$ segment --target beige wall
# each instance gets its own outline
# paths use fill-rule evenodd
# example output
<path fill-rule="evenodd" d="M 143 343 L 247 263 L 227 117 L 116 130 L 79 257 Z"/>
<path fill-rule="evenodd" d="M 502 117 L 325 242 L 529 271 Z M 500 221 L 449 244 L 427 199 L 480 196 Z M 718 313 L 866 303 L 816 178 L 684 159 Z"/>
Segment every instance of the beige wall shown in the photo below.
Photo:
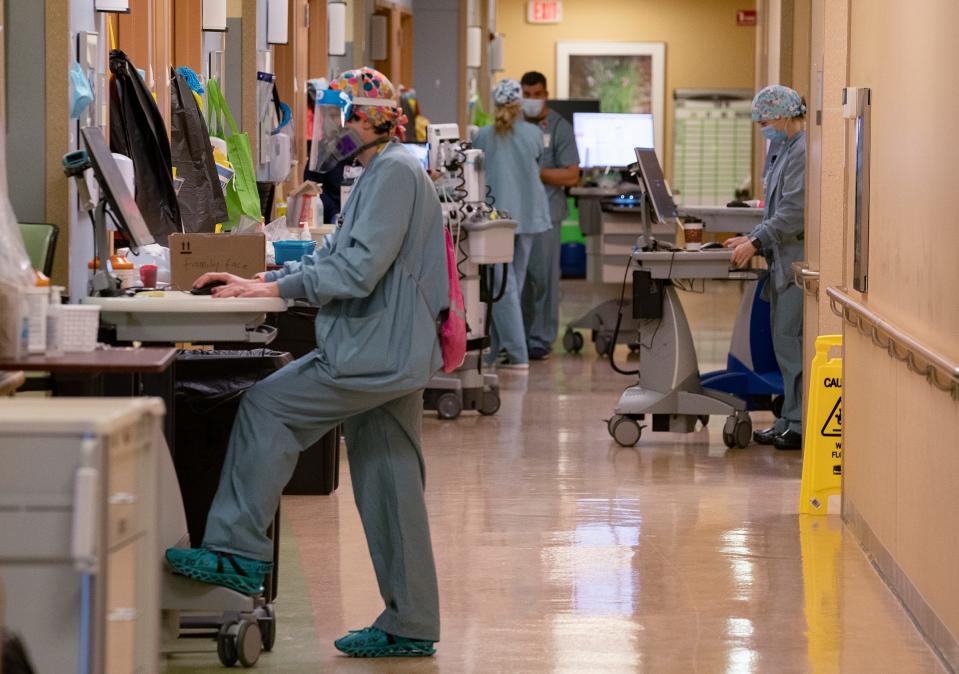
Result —
<path fill-rule="evenodd" d="M 877 314 L 952 360 L 959 362 L 959 267 L 954 256 L 959 248 L 959 227 L 955 223 L 955 139 L 941 124 L 959 114 L 959 90 L 943 84 L 954 80 L 954 28 L 959 22 L 959 5 L 953 0 L 931 0 L 908 4 L 893 0 L 851 0 L 849 85 L 872 88 L 872 147 L 869 290 L 865 296 L 852 291 L 852 208 L 848 206 L 845 275 L 850 294 Z M 959 499 L 959 402 L 929 384 L 847 327 L 844 386 L 845 496 L 951 635 L 953 646 L 959 637 L 959 531 L 956 525 Z"/>
<path fill-rule="evenodd" d="M 666 42 L 665 81 L 666 107 L 664 164 L 668 176 L 671 169 L 673 104 L 672 93 L 675 88 L 752 88 L 754 81 L 755 28 L 736 26 L 736 10 L 752 8 L 752 0 L 640 0 L 564 0 L 563 5 L 564 21 L 556 25 L 533 25 L 526 23 L 526 2 L 519 0 L 500 0 L 497 4 L 496 30 L 505 34 L 504 71 L 497 76 L 518 78 L 527 70 L 539 70 L 546 75 L 552 91 L 556 75 L 556 41 Z"/>

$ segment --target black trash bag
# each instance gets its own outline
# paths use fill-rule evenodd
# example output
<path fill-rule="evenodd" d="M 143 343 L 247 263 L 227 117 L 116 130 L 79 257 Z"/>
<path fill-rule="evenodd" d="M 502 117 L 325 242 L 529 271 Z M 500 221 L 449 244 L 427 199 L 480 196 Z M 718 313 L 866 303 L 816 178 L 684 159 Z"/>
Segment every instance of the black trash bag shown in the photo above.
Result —
<path fill-rule="evenodd" d="M 0 628 L 0 671 L 4 674 L 35 674 L 35 670 L 30 660 L 25 647 L 19 637 L 5 628 Z"/>
<path fill-rule="evenodd" d="M 217 489 L 234 420 L 244 393 L 255 384 L 292 360 L 290 354 L 265 348 L 249 350 L 182 351 L 177 355 L 176 368 L 175 411 L 176 427 L 174 463 L 183 500 L 190 540 L 193 547 L 199 547 L 203 540 L 208 512 Z"/>
<path fill-rule="evenodd" d="M 168 234 L 181 232 L 181 217 L 173 182 L 171 154 L 162 117 L 151 93 L 124 52 L 114 49 L 110 53 L 110 150 L 128 156 L 133 160 L 135 175 L 135 200 L 150 231 L 159 245 L 168 246 Z"/>
<path fill-rule="evenodd" d="M 224 194 L 219 180 L 207 127 L 195 98 L 185 78 L 171 69 L 171 149 L 173 165 L 176 169 L 176 176 L 184 181 L 180 186 L 177 196 L 184 231 L 191 233 L 213 232 L 217 223 L 227 222 L 229 218 Z"/>

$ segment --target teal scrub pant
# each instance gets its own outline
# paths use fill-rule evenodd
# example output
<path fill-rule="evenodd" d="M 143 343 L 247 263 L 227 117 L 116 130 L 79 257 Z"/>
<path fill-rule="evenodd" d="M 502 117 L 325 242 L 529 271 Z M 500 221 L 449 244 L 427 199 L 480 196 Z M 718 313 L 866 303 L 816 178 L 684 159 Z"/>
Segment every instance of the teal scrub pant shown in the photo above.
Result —
<path fill-rule="evenodd" d="M 561 221 L 554 221 L 551 229 L 535 237 L 529 259 L 525 285 L 522 295 L 522 310 L 529 349 L 540 348 L 550 351 L 557 337 L 559 322 L 560 276 Z"/>
<path fill-rule="evenodd" d="M 438 590 L 424 496 L 425 476 L 421 447 L 422 391 L 395 393 L 374 391 L 362 392 L 340 388 L 318 367 L 315 351 L 284 367 L 246 392 L 234 424 L 218 488 L 208 517 L 203 547 L 264 561 L 272 560 L 273 545 L 266 532 L 274 518 L 282 491 L 293 473 L 300 451 L 310 446 L 338 424 L 343 422 L 354 494 L 385 608 L 373 625 L 393 635 L 431 641 L 439 641 Z"/>
<path fill-rule="evenodd" d="M 773 288 L 771 279 L 768 287 L 771 306 L 771 323 L 774 353 L 783 377 L 784 389 L 784 402 L 781 417 L 777 421 L 775 427 L 778 432 L 789 430 L 802 434 L 803 341 L 802 337 L 803 321 L 803 290 L 792 283 L 784 290 L 778 291 Z"/>
<path fill-rule="evenodd" d="M 501 350 L 504 348 L 510 360 L 515 363 L 529 363 L 526 336 L 520 301 L 520 295 L 527 276 L 527 269 L 534 239 L 542 234 L 517 234 L 514 240 L 514 257 L 507 270 L 507 282 L 504 294 L 497 302 L 493 303 L 490 336 L 490 352 L 486 359 L 488 364 L 494 362 Z M 502 286 L 503 265 L 494 265 L 494 286 L 491 290 L 495 295 Z"/>

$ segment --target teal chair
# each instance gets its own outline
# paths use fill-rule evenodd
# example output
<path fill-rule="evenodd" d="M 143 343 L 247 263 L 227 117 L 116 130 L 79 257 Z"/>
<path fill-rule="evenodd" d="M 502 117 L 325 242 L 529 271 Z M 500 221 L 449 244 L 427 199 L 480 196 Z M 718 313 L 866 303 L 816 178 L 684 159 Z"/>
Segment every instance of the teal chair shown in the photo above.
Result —
<path fill-rule="evenodd" d="M 29 223 L 20 223 L 19 225 L 22 237 L 29 257 L 33 267 L 49 277 L 51 275 L 59 229 L 55 224 Z"/>

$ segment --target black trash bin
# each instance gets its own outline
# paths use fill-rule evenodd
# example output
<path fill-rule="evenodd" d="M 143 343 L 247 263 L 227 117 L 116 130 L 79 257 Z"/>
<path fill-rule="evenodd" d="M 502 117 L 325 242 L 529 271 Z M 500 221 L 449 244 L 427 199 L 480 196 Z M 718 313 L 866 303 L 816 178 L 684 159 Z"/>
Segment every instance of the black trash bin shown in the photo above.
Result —
<path fill-rule="evenodd" d="M 284 490 L 285 495 L 326 495 L 332 493 L 338 487 L 340 452 L 338 448 L 342 430 L 338 427 L 326 434 L 315 444 L 301 452 L 294 474 Z M 277 335 L 271 346 L 277 349 L 288 352 L 298 359 L 316 348 L 315 327 L 316 307 L 296 304 L 283 313 L 271 314 L 267 322 L 277 328 Z"/>
<path fill-rule="evenodd" d="M 268 349 L 243 350 L 182 351 L 177 354 L 176 369 L 177 377 L 175 397 L 176 433 L 174 462 L 185 509 L 191 545 L 198 548 L 202 543 L 208 511 L 216 492 L 232 427 L 243 393 L 257 382 L 293 360 L 289 353 Z"/>

